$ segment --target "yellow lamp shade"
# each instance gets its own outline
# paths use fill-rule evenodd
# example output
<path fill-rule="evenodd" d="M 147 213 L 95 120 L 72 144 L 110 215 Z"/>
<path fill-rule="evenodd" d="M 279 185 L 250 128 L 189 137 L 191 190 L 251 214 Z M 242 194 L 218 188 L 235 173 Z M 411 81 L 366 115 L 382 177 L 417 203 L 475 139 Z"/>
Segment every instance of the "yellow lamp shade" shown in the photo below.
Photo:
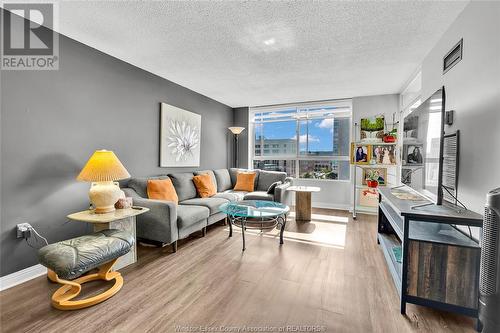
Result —
<path fill-rule="evenodd" d="M 233 134 L 238 135 L 242 133 L 245 128 L 243 127 L 230 127 L 228 128 Z"/>
<path fill-rule="evenodd" d="M 130 175 L 123 165 L 112 151 L 102 150 L 96 150 L 93 154 L 77 177 L 77 180 L 82 181 L 91 182 L 114 181 L 129 178 Z"/>

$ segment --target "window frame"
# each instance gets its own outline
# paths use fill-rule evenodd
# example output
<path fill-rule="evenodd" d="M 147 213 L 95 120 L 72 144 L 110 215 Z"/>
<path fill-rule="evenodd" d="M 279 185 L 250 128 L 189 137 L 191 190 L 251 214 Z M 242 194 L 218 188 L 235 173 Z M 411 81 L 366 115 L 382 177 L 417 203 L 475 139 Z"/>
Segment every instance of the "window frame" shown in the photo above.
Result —
<path fill-rule="evenodd" d="M 253 168 L 254 161 L 277 160 L 293 160 L 295 163 L 295 178 L 300 179 L 319 181 L 351 182 L 351 171 L 349 165 L 349 178 L 341 180 L 337 179 L 300 178 L 300 161 L 350 161 L 350 152 L 346 155 L 317 155 L 301 154 L 300 147 L 300 132 L 301 120 L 333 119 L 341 117 L 343 118 L 349 118 L 349 145 L 352 140 L 352 99 L 345 99 L 341 100 L 333 100 L 317 102 L 287 104 L 259 107 L 249 107 L 249 129 L 248 154 L 249 168 Z M 295 154 L 274 155 L 271 153 L 268 155 L 264 155 L 264 144 L 263 125 L 259 124 L 290 121 L 295 120 L 295 133 L 297 139 L 295 145 Z M 256 115 L 271 112 L 279 112 L 292 111 L 293 116 L 289 119 L 276 119 L 256 120 Z M 260 155 L 256 155 L 255 142 L 256 126 L 262 126 L 260 140 Z M 334 115 L 328 116 L 323 116 L 313 113 L 313 111 L 304 111 L 304 109 L 321 109 L 324 108 L 337 108 L 328 112 Z M 306 135 L 306 147 L 309 147 L 308 142 L 310 136 Z M 336 116 L 335 114 L 344 114 L 341 116 Z M 269 147 L 270 152 L 273 150 Z"/>

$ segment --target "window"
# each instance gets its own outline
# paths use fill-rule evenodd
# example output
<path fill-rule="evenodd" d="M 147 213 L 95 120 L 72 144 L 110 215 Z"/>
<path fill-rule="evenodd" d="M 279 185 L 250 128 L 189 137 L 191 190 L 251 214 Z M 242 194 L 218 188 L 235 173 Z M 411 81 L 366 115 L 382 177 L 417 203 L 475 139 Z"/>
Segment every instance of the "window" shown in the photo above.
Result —
<path fill-rule="evenodd" d="M 326 102 L 322 104 L 304 104 L 274 107 L 253 108 L 250 110 L 251 136 L 252 140 L 248 143 L 253 147 L 251 156 L 253 167 L 264 170 L 285 171 L 291 177 L 336 180 L 350 180 L 349 150 L 350 146 L 351 120 L 351 100 L 338 101 Z"/>

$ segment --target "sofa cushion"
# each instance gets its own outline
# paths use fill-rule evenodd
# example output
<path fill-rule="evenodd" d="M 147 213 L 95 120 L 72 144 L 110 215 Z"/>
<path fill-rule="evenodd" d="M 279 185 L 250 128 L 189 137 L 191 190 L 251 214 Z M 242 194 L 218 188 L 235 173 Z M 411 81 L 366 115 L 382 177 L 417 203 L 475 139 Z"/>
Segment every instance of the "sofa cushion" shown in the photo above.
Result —
<path fill-rule="evenodd" d="M 244 191 L 235 191 L 231 189 L 223 192 L 224 195 L 228 194 L 234 196 L 232 197 L 236 197 L 236 201 L 241 201 L 248 192 Z"/>
<path fill-rule="evenodd" d="M 217 188 L 217 181 L 216 177 L 214 173 L 214 171 L 210 170 L 202 170 L 193 172 L 195 174 L 193 175 L 198 175 L 209 174 L 216 188 L 216 192 L 218 191 Z"/>
<path fill-rule="evenodd" d="M 230 193 L 220 192 L 215 195 L 214 194 L 214 198 L 222 198 L 231 201 L 231 202 L 236 201 L 242 200 L 243 196 L 244 195 L 238 195 L 235 193 Z"/>
<path fill-rule="evenodd" d="M 250 192 L 254 190 L 255 188 L 255 183 L 256 173 L 254 172 L 243 172 L 239 171 L 237 175 L 237 181 L 234 187 L 235 192 L 236 191 L 246 191 Z"/>
<path fill-rule="evenodd" d="M 209 198 L 197 198 L 185 200 L 181 202 L 180 201 L 180 205 L 192 205 L 205 207 L 209 209 L 210 211 L 210 215 L 220 212 L 219 206 L 223 204 L 228 202 L 229 200 L 222 198 L 211 197 Z"/>
<path fill-rule="evenodd" d="M 127 184 L 126 187 L 132 188 L 139 196 L 144 198 L 148 198 L 147 191 L 147 183 L 149 179 L 168 179 L 168 176 L 164 175 L 160 176 L 135 178 L 133 178 L 129 179 Z"/>
<path fill-rule="evenodd" d="M 237 176 L 238 172 L 253 172 L 256 174 L 254 182 L 254 188 L 257 188 L 257 184 L 260 170 L 256 169 L 255 170 L 245 169 L 234 168 L 230 168 L 229 171 L 229 172 L 231 179 L 232 186 L 233 188 L 236 184 L 237 180 Z"/>
<path fill-rule="evenodd" d="M 218 192 L 222 192 L 230 189 L 234 186 L 232 186 L 231 177 L 228 170 L 226 169 L 218 169 L 213 171 L 216 179 L 217 186 L 217 190 Z"/>
<path fill-rule="evenodd" d="M 268 191 L 269 187 L 275 182 L 279 181 L 284 182 L 287 176 L 286 172 L 269 171 L 261 170 L 260 169 L 259 176 L 259 177 L 256 189 L 258 191 Z"/>
<path fill-rule="evenodd" d="M 244 200 L 257 200 L 272 201 L 274 200 L 274 196 L 271 194 L 269 194 L 265 191 L 253 191 L 255 192 L 250 192 L 244 195 Z"/>
<path fill-rule="evenodd" d="M 194 184 L 192 179 L 193 177 L 193 173 L 175 173 L 167 175 L 171 178 L 177 193 L 180 202 L 189 199 L 197 197 L 197 192 Z"/>
<path fill-rule="evenodd" d="M 178 205 L 177 208 L 177 225 L 179 229 L 185 228 L 195 224 L 202 220 L 206 219 L 210 216 L 209 209 L 206 207 L 190 205 Z"/>
<path fill-rule="evenodd" d="M 167 201 L 171 201 L 177 204 L 178 202 L 178 197 L 175 189 L 170 178 L 165 179 L 148 179 L 147 186 L 147 194 L 149 199 L 153 199 Z"/>
<path fill-rule="evenodd" d="M 205 198 L 214 196 L 217 192 L 216 186 L 211 176 L 207 173 L 203 174 L 201 174 L 193 176 L 193 181 L 197 190 L 198 194 L 201 198 Z"/>

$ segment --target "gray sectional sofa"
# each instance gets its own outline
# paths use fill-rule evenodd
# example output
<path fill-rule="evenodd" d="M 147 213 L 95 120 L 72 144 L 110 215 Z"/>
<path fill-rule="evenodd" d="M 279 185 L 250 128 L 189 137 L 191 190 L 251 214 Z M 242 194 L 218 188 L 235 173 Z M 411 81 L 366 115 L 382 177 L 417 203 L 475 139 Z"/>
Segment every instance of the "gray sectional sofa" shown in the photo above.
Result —
<path fill-rule="evenodd" d="M 291 185 L 291 178 L 288 178 L 285 172 L 278 172 L 259 170 L 252 170 L 256 175 L 253 192 L 234 191 L 238 171 L 248 171 L 250 170 L 232 168 L 230 169 L 206 170 L 192 172 L 176 173 L 145 178 L 130 178 L 122 189 L 126 195 L 133 198 L 134 205 L 146 207 L 150 209 L 147 213 L 142 214 L 137 217 L 137 235 L 139 239 L 162 245 L 172 244 L 173 252 L 177 251 L 177 240 L 185 238 L 194 232 L 201 231 L 205 236 L 207 226 L 225 219 L 226 215 L 220 211 L 219 207 L 224 203 L 231 201 L 250 200 L 267 200 L 281 202 L 289 205 L 289 194 L 285 189 Z M 148 199 L 147 192 L 147 179 L 164 179 L 170 178 L 176 190 L 179 200 L 179 205 L 172 202 Z M 217 187 L 217 193 L 214 197 L 204 198 L 199 197 L 192 179 L 193 175 L 209 173 Z M 274 186 L 270 186 L 277 182 Z"/>

